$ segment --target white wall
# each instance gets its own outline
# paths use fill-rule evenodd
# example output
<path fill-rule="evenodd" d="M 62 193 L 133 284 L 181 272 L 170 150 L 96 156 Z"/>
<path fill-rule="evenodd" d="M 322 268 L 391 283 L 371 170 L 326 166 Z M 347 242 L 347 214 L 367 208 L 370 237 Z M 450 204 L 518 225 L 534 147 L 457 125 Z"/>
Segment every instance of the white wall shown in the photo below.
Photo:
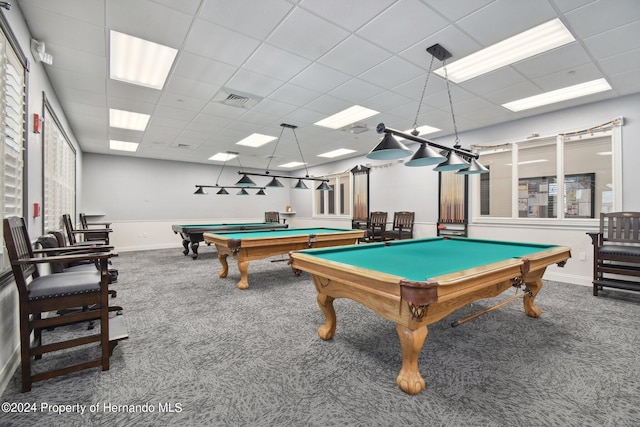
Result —
<path fill-rule="evenodd" d="M 44 113 L 43 92 L 55 112 L 72 144 L 76 147 L 78 166 L 81 162 L 82 154 L 78 148 L 77 142 L 71 130 L 45 72 L 45 65 L 35 61 L 30 50 L 31 35 L 22 15 L 19 5 L 12 1 L 12 7 L 10 11 L 0 10 L 8 22 L 22 50 L 29 62 L 29 70 L 27 84 L 27 116 L 29 120 L 26 153 L 28 170 L 26 180 L 25 205 L 24 216 L 32 239 L 43 233 L 43 227 L 42 216 L 33 218 L 33 203 L 39 203 L 42 207 L 43 199 L 43 169 L 42 134 L 33 134 L 33 115 L 37 114 L 43 117 Z M 0 392 L 5 389 L 6 384 L 19 364 L 19 347 L 17 293 L 16 285 L 12 282 L 7 285 L 0 286 Z M 82 172 L 79 166 L 77 177 L 79 189 L 81 185 Z"/>

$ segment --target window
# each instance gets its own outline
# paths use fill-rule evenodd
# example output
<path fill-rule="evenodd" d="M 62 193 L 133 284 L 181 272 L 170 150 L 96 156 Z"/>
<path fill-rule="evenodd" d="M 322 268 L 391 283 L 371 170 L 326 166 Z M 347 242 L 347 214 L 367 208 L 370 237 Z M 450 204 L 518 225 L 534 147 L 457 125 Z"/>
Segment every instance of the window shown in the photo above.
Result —
<path fill-rule="evenodd" d="M 340 174 L 328 176 L 324 177 L 330 180 L 327 184 L 333 191 L 321 191 L 315 190 L 315 215 L 340 216 L 351 216 L 351 181 L 350 172 Z"/>
<path fill-rule="evenodd" d="M 481 176 L 476 190 L 480 198 L 478 215 L 482 218 L 576 219 L 581 218 L 598 218 L 601 212 L 609 212 L 620 208 L 620 196 L 621 168 L 614 168 L 614 158 L 620 158 L 621 137 L 620 126 L 623 121 L 619 118 L 593 129 L 550 137 L 508 144 L 482 151 L 479 161 L 489 168 L 489 173 Z"/>
<path fill-rule="evenodd" d="M 24 202 L 24 159 L 26 128 L 25 86 L 26 82 L 26 59 L 20 50 L 2 14 L 0 14 L 0 145 L 0 154 L 3 160 L 1 177 L 2 193 L 0 200 L 3 217 L 14 216 L 23 216 Z M 2 251 L 0 259 L 0 271 L 6 273 L 9 267 L 3 242 Z"/>
<path fill-rule="evenodd" d="M 70 214 L 71 218 L 75 218 L 76 179 L 76 155 L 75 151 L 45 96 L 44 102 L 45 106 L 43 140 L 45 178 L 44 183 L 44 203 L 43 210 L 45 231 L 62 229 L 61 220 L 63 214 Z"/>

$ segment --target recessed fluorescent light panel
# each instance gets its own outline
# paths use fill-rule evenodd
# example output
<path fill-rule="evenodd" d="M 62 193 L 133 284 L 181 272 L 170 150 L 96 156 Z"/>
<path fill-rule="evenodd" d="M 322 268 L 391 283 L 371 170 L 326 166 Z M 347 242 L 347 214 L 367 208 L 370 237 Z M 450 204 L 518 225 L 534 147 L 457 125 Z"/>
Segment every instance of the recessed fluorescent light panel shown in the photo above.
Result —
<path fill-rule="evenodd" d="M 225 152 L 227 153 L 218 153 L 210 157 L 209 160 L 218 161 L 227 161 L 237 157 L 237 154 L 231 153 Z"/>
<path fill-rule="evenodd" d="M 277 137 L 255 133 L 251 135 L 236 143 L 238 145 L 253 147 L 259 147 L 278 138 Z"/>
<path fill-rule="evenodd" d="M 547 162 L 550 160 L 544 159 L 537 159 L 535 160 L 523 161 L 516 163 L 519 165 L 533 164 L 538 163 Z M 512 165 L 512 163 L 508 163 L 505 165 L 510 166 Z"/>
<path fill-rule="evenodd" d="M 380 113 L 377 111 L 373 110 L 357 105 L 351 107 L 315 123 L 315 125 L 334 129 L 339 129 L 351 124 L 375 115 Z"/>
<path fill-rule="evenodd" d="M 299 167 L 305 165 L 305 163 L 299 162 L 290 162 L 285 164 L 279 165 L 279 167 L 286 168 L 290 168 Z"/>
<path fill-rule="evenodd" d="M 109 109 L 110 121 L 110 127 L 134 130 L 141 131 L 145 130 L 149 120 L 150 115 L 145 114 L 113 109 Z"/>
<path fill-rule="evenodd" d="M 110 140 L 110 149 L 113 150 L 125 151 L 129 152 L 133 152 L 137 151 L 139 144 L 137 143 L 121 141 L 114 140 Z"/>
<path fill-rule="evenodd" d="M 340 148 L 342 149 L 338 149 L 318 155 L 318 157 L 333 158 L 345 155 L 356 152 L 356 150 L 348 149 Z"/>
<path fill-rule="evenodd" d="M 522 99 L 503 104 L 502 106 L 514 112 L 530 109 L 567 100 L 576 98 L 612 89 L 606 80 L 603 78 L 571 86 Z"/>
<path fill-rule="evenodd" d="M 161 90 L 163 87 L 175 58 L 177 54 L 177 50 L 166 46 L 111 30 L 110 35 L 110 78 L 124 82 Z"/>
<path fill-rule="evenodd" d="M 453 82 L 460 83 L 478 76 L 539 54 L 575 41 L 574 37 L 558 18 L 530 29 L 486 48 L 446 65 L 448 79 Z M 444 66 L 433 72 L 444 77 Z"/>

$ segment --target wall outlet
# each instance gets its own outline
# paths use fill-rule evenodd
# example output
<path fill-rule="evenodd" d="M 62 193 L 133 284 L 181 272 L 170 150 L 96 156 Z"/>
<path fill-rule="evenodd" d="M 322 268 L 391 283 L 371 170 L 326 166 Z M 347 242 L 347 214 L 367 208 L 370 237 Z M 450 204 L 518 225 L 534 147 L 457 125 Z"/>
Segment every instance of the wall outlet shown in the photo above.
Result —
<path fill-rule="evenodd" d="M 586 261 L 586 256 L 585 252 L 579 252 L 578 257 L 579 260 L 582 261 Z"/>

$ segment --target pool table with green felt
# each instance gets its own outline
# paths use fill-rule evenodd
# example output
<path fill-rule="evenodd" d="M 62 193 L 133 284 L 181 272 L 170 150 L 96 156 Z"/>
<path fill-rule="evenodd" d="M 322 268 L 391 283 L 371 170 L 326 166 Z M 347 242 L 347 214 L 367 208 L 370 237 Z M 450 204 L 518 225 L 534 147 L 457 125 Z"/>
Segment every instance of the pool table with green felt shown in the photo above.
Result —
<path fill-rule="evenodd" d="M 204 241 L 215 244 L 218 252 L 218 258 L 222 267 L 219 277 L 227 277 L 228 271 L 227 257 L 230 255 L 237 259 L 238 268 L 241 274 L 241 279 L 236 286 L 241 289 L 248 289 L 248 269 L 249 261 L 286 253 L 296 250 L 355 244 L 364 234 L 364 230 L 341 229 L 335 228 L 296 228 L 283 230 L 262 230 L 216 233 L 204 233 Z"/>
<path fill-rule="evenodd" d="M 402 354 L 402 366 L 396 382 L 405 393 L 416 394 L 425 388 L 425 382 L 418 370 L 418 357 L 428 333 L 427 325 L 438 321 L 458 309 L 476 300 L 493 297 L 514 286 L 524 288 L 524 310 L 529 317 L 540 317 L 541 311 L 533 302 L 542 285 L 541 279 L 547 266 L 553 264 L 563 265 L 570 256 L 570 248 L 561 246 L 450 237 L 439 237 L 343 247 L 306 250 L 290 253 L 290 261 L 293 268 L 311 273 L 318 294 L 317 301 L 326 318 L 326 323 L 317 330 L 323 340 L 332 339 L 336 329 L 336 314 L 332 302 L 337 298 L 349 298 L 364 305 L 383 317 L 396 323 Z"/>
<path fill-rule="evenodd" d="M 184 249 L 183 253 L 185 256 L 189 254 L 189 247 L 191 247 L 192 255 L 192 259 L 197 259 L 199 243 L 203 241 L 203 234 L 206 232 L 219 232 L 245 230 L 274 229 L 281 229 L 288 228 L 288 225 L 282 224 L 275 222 L 262 222 L 260 223 L 230 223 L 183 225 L 172 225 L 172 229 L 175 234 L 180 234 L 183 240 Z"/>

